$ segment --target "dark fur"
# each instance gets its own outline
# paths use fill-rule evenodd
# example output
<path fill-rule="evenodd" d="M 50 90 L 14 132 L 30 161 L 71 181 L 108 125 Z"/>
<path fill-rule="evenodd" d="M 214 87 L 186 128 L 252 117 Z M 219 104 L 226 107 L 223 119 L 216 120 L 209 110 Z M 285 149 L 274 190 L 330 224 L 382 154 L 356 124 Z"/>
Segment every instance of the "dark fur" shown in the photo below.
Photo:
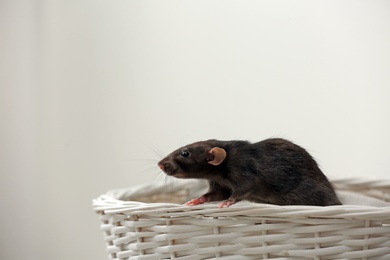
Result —
<path fill-rule="evenodd" d="M 205 179 L 209 181 L 210 189 L 205 195 L 206 201 L 216 201 L 229 199 L 235 202 L 242 200 L 280 205 L 311 205 L 324 206 L 341 204 L 332 186 L 315 161 L 306 150 L 284 139 L 274 138 L 251 144 L 246 141 L 226 141 L 210 140 L 198 142 L 185 146 L 173 152 L 158 163 L 166 174 L 180 178 L 190 178 Z M 219 166 L 209 165 L 210 156 L 207 152 L 214 147 L 224 148 L 228 156 Z M 186 158 L 179 155 L 186 150 L 190 155 Z"/>

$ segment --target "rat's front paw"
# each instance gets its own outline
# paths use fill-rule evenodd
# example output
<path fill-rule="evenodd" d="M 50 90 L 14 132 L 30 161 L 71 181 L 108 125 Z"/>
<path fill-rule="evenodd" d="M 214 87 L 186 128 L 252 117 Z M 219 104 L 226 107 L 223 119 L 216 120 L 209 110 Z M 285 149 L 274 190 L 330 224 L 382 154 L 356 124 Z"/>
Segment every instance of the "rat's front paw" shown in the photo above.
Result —
<path fill-rule="evenodd" d="M 201 196 L 201 197 L 193 199 L 184 204 L 184 205 L 189 206 L 193 206 L 202 204 L 206 202 L 206 198 L 205 196 Z"/>
<path fill-rule="evenodd" d="M 218 204 L 218 208 L 228 207 L 236 203 L 237 202 L 238 202 L 237 200 L 233 199 L 227 199 L 229 200 L 222 201 L 222 202 Z"/>

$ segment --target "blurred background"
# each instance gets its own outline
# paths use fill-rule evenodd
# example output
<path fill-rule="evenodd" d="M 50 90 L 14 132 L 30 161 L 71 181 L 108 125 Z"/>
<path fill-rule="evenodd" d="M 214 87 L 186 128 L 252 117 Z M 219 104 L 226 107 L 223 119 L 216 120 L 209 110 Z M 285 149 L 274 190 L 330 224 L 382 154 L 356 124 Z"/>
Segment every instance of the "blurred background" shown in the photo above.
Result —
<path fill-rule="evenodd" d="M 324 172 L 331 178 L 389 178 L 390 162 L 390 1 L 195 1 L 7 0 L 0 0 L 0 194 L 1 198 L 0 219 L 0 259 L 38 259 L 42 260 L 107 259 L 100 223 L 91 206 L 92 200 L 108 190 L 152 182 L 160 175 L 156 163 L 162 156 L 187 143 L 210 138 L 257 141 L 272 137 L 288 138 L 306 148 L 317 160 Z"/>

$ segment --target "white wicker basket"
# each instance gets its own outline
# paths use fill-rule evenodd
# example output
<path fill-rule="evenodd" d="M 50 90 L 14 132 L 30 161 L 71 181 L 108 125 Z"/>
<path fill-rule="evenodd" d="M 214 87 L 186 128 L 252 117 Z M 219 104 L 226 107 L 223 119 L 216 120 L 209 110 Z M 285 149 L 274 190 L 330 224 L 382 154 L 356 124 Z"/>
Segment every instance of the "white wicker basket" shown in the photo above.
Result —
<path fill-rule="evenodd" d="M 369 205 L 350 205 L 323 207 L 305 206 L 280 206 L 241 202 L 227 208 L 220 208 L 214 203 L 188 207 L 181 204 L 205 191 L 206 187 L 204 182 L 195 181 L 181 182 L 177 185 L 168 185 L 157 190 L 153 185 L 135 187 L 128 189 L 113 191 L 101 196 L 93 201 L 94 210 L 99 214 L 102 223 L 101 228 L 105 234 L 109 259 L 253 259 L 390 259 L 390 186 L 390 181 L 369 181 L 352 179 L 333 182 L 344 204 L 350 198 Z"/>

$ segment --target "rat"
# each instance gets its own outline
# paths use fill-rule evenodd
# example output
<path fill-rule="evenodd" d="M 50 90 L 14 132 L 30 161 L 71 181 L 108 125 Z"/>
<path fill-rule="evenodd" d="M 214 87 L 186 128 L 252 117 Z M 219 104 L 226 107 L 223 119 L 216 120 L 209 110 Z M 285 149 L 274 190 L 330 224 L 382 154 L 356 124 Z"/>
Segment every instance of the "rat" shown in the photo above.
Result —
<path fill-rule="evenodd" d="M 221 201 L 217 207 L 228 207 L 242 200 L 254 202 L 281 205 L 311 205 L 320 206 L 341 205 L 332 185 L 320 169 L 313 157 L 303 148 L 292 142 L 281 138 L 272 138 L 254 143 L 239 140 L 223 141 L 213 139 L 209 140 L 196 142 L 177 149 L 158 162 L 159 168 L 168 175 L 178 178 L 206 179 L 210 185 L 207 193 L 186 203 L 187 206 L 198 205 L 206 202 Z"/>

